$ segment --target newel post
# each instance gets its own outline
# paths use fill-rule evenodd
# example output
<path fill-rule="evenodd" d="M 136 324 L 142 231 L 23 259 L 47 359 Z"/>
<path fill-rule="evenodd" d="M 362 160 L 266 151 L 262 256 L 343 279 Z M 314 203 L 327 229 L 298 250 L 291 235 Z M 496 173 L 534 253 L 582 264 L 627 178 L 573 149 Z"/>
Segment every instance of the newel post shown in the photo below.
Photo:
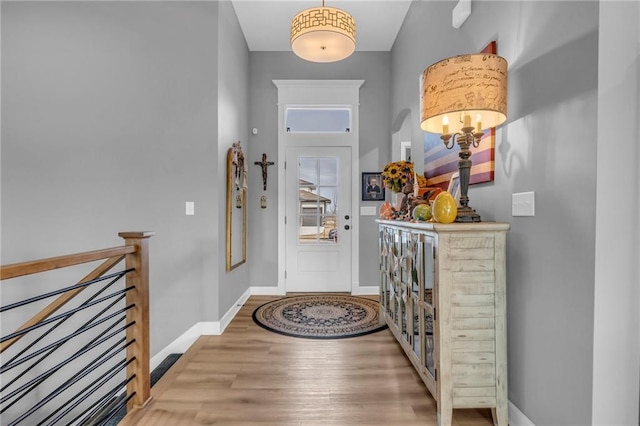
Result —
<path fill-rule="evenodd" d="M 128 342 L 135 338 L 135 342 L 127 347 L 127 359 L 136 359 L 127 366 L 127 377 L 136 376 L 127 384 L 127 395 L 135 394 L 126 405 L 129 413 L 133 408 L 142 407 L 150 398 L 150 357 L 149 334 L 149 268 L 148 239 L 153 236 L 155 232 L 120 232 L 118 235 L 125 240 L 125 245 L 137 246 L 137 250 L 133 253 L 125 255 L 126 269 L 132 268 L 136 269 L 126 275 L 126 281 L 127 287 L 133 286 L 136 288 L 126 293 L 126 305 L 136 305 L 127 311 L 126 316 L 127 324 L 135 320 L 135 324 L 128 328 L 126 337 Z"/>

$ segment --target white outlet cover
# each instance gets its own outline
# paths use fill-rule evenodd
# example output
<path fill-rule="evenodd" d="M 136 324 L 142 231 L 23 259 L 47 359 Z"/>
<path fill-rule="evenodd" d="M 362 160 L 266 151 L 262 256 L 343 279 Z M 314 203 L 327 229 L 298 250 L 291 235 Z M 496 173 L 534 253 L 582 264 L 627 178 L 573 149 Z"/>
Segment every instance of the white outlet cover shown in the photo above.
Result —
<path fill-rule="evenodd" d="M 377 212 L 375 206 L 361 206 L 360 209 L 360 215 L 363 216 L 375 216 Z"/>

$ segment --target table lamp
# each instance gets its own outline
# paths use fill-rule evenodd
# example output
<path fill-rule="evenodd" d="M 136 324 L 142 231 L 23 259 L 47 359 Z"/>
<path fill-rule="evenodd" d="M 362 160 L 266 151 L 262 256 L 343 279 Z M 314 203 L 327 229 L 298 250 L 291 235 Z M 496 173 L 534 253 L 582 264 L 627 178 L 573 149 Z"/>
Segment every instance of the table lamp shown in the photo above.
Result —
<path fill-rule="evenodd" d="M 507 63 L 505 59 L 493 54 L 469 54 L 444 59 L 424 69 L 421 80 L 421 129 L 427 132 L 440 134 L 446 149 L 452 149 L 457 142 L 460 148 L 459 154 L 460 200 L 456 222 L 480 222 L 480 216 L 469 205 L 468 191 L 472 161 L 470 147 L 478 148 L 484 129 L 498 126 L 506 120 L 507 94 Z"/>

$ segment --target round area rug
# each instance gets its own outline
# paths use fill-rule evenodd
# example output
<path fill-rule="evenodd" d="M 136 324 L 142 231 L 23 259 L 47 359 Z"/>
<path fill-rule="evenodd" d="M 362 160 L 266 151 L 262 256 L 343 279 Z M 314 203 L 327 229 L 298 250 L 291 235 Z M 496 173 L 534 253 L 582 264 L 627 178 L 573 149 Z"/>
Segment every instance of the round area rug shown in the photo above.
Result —
<path fill-rule="evenodd" d="M 379 305 L 377 301 L 348 295 L 321 294 L 319 295 L 304 295 L 287 297 L 263 304 L 254 311 L 253 318 L 256 323 L 267 330 L 284 335 L 295 337 L 321 339 L 336 339 L 360 336 L 385 329 L 387 325 L 379 323 Z"/>

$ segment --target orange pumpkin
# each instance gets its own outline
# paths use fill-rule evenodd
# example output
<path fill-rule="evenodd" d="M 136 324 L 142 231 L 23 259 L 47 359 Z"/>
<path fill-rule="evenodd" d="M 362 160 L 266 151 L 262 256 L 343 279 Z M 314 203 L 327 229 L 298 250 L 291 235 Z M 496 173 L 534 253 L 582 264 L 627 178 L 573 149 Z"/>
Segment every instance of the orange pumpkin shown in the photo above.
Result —
<path fill-rule="evenodd" d="M 380 206 L 379 217 L 382 219 L 392 219 L 393 215 L 392 207 L 390 203 L 389 202 L 385 202 Z"/>

